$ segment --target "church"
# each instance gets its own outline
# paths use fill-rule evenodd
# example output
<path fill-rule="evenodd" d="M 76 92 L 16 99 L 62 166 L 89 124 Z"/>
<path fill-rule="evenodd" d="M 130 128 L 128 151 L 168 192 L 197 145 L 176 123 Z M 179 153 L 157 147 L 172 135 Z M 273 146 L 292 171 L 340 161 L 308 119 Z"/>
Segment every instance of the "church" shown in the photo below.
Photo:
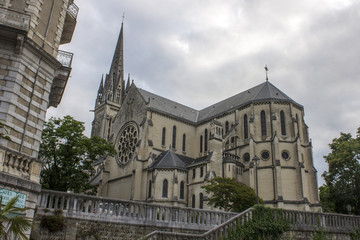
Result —
<path fill-rule="evenodd" d="M 309 140 L 308 127 L 304 121 L 304 107 L 296 102 L 266 79 L 262 83 L 219 102 L 200 110 L 192 108 L 137 87 L 130 79 L 130 74 L 125 80 L 124 73 L 124 59 L 123 28 L 122 24 L 109 72 L 101 80 L 96 99 L 91 134 L 108 140 L 114 143 L 117 152 L 116 156 L 103 156 L 94 163 L 96 171 L 90 182 L 98 187 L 98 195 L 112 198 L 141 201 L 159 204 L 206 209 L 213 209 L 207 203 L 208 197 L 202 186 L 209 180 L 215 177 L 225 177 L 232 178 L 253 188 L 264 201 L 265 205 L 270 207 L 310 211 L 321 211 L 319 200 L 316 170 L 314 166 L 311 141 Z"/>

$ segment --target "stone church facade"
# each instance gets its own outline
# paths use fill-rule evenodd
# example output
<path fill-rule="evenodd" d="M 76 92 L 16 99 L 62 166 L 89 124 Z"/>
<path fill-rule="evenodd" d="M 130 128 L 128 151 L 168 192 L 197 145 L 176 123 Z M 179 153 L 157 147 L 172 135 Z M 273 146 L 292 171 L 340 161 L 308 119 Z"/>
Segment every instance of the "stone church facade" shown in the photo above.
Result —
<path fill-rule="evenodd" d="M 123 27 L 122 25 L 109 73 L 101 81 L 96 100 L 92 130 L 92 136 L 98 136 L 110 140 L 115 144 L 117 155 L 113 157 L 105 156 L 95 163 L 96 173 L 91 182 L 98 186 L 98 195 L 120 199 L 129 199 L 169 205 L 211 209 L 207 204 L 208 196 L 202 188 L 206 181 L 217 176 L 234 178 L 256 190 L 267 206 L 312 211 L 320 211 L 316 171 L 313 160 L 311 142 L 308 135 L 308 128 L 304 120 L 304 108 L 267 80 L 255 86 L 201 110 L 194 109 L 139 88 L 128 78 L 124 79 Z M 254 159 L 259 159 L 257 166 Z"/>

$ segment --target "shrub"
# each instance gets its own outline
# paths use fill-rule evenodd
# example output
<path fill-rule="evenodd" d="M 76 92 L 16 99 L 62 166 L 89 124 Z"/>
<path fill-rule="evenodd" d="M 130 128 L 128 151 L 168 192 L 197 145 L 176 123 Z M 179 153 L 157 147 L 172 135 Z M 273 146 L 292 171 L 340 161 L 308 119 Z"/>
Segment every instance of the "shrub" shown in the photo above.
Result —
<path fill-rule="evenodd" d="M 284 220 L 283 215 L 282 209 L 272 209 L 261 205 L 257 205 L 254 210 L 252 219 L 244 224 L 238 223 L 235 229 L 232 229 L 228 237 L 223 240 L 263 240 L 272 239 L 270 240 L 280 239 L 282 235 L 285 231 L 288 231 L 290 227 L 290 223 Z"/>
<path fill-rule="evenodd" d="M 49 230 L 49 232 L 53 232 L 62 231 L 65 227 L 65 218 L 62 214 L 62 211 L 60 210 L 55 210 L 54 213 L 54 215 L 51 215 L 43 216 L 40 223 L 41 227 Z"/>

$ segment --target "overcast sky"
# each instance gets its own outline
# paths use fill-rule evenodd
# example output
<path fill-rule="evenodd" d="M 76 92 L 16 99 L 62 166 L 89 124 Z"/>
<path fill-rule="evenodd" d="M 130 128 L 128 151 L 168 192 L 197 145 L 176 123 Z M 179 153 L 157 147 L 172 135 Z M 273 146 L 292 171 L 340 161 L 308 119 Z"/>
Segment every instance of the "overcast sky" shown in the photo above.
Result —
<path fill-rule="evenodd" d="M 108 73 L 121 24 L 123 12 L 125 12 L 124 31 L 125 63 L 125 76 L 129 73 L 137 86 L 194 108 L 201 109 L 261 83 L 265 81 L 264 65 L 269 65 L 269 81 L 305 108 L 305 118 L 313 144 L 314 161 L 318 172 L 319 186 L 323 183 L 321 175 L 327 168 L 323 156 L 329 153 L 328 144 L 342 132 L 356 133 L 356 129 L 360 126 L 360 2 L 356 0 L 270 0 L 131 0 L 74 0 L 80 9 L 77 26 L 71 43 L 60 48 L 74 53 L 72 73 L 68 83 L 61 103 L 57 109 L 50 108 L 46 117 L 70 115 L 86 123 L 86 135 L 90 134 L 95 99 L 102 74 Z"/>

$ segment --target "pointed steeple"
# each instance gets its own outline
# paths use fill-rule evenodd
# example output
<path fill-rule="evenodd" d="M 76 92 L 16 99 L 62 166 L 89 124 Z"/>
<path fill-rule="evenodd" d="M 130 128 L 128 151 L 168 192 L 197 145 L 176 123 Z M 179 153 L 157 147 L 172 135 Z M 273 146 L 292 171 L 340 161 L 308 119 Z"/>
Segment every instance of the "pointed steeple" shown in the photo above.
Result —
<path fill-rule="evenodd" d="M 122 80 L 124 80 L 124 64 L 123 43 L 123 23 L 122 23 L 117 43 L 112 61 L 112 62 L 109 73 L 110 76 L 113 80 L 114 85 L 113 86 L 113 93 L 116 93 L 118 87 L 121 87 L 122 83 Z"/>
<path fill-rule="evenodd" d="M 126 93 L 127 93 L 130 87 L 130 74 L 129 72 L 126 86 Z"/>
<path fill-rule="evenodd" d="M 103 102 L 103 94 L 104 88 L 103 77 L 104 79 L 103 74 L 101 80 L 98 90 L 97 97 L 95 105 L 95 107 L 99 105 Z"/>

